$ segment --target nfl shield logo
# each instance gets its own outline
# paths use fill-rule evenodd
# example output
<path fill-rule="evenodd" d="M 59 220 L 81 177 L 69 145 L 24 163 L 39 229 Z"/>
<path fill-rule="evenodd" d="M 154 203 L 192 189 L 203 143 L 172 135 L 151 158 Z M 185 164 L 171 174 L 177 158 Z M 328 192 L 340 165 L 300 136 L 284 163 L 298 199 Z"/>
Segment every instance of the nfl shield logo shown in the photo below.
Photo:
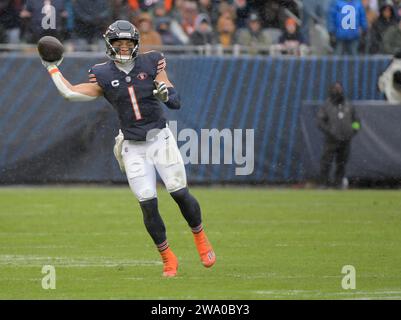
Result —
<path fill-rule="evenodd" d="M 129 76 L 128 75 L 125 79 L 127 83 L 130 83 L 131 81 L 131 77 Z"/>

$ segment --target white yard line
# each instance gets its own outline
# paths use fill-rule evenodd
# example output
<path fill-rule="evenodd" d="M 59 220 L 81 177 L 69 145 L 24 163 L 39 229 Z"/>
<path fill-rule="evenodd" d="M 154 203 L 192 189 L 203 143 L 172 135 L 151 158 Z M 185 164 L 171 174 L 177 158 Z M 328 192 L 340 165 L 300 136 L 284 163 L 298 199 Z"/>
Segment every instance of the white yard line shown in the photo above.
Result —
<path fill-rule="evenodd" d="M 331 298 L 352 299 L 398 299 L 401 295 L 401 290 L 393 290 L 385 291 L 387 290 L 369 291 L 360 291 L 338 292 L 324 292 L 316 290 L 259 290 L 257 291 L 252 291 L 252 292 L 265 297 L 270 298 L 290 298 L 313 299 L 327 299 Z"/>
<path fill-rule="evenodd" d="M 92 257 L 86 258 L 52 257 L 29 255 L 0 255 L 0 266 L 34 267 L 42 266 L 47 264 L 51 264 L 60 267 L 68 268 L 83 267 L 108 267 L 131 266 L 150 266 L 161 265 L 163 262 L 152 260 L 119 259 L 115 259 L 110 257 Z"/>

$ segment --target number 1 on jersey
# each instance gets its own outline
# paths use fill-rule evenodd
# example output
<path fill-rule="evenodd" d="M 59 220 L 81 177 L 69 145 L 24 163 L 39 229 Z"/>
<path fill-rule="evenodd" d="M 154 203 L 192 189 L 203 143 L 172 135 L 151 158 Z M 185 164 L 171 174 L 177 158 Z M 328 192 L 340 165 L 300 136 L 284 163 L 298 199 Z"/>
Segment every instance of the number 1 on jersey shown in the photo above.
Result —
<path fill-rule="evenodd" d="M 133 86 L 130 86 L 129 88 L 128 86 L 128 90 L 132 105 L 136 121 L 137 120 L 141 120 L 142 118 L 140 111 L 139 106 L 137 102 L 135 91 Z"/>

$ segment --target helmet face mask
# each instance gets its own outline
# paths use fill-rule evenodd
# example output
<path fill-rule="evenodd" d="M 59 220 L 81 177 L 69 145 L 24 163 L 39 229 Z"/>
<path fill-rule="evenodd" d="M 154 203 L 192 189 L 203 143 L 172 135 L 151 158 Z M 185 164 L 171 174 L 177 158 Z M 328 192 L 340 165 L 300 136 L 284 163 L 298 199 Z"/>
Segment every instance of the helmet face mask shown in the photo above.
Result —
<path fill-rule="evenodd" d="M 136 58 L 138 51 L 139 47 L 139 43 L 129 39 L 117 39 L 119 40 L 114 40 L 110 42 L 110 47 L 108 48 L 107 55 L 114 61 L 121 63 L 125 63 L 131 61 L 132 61 Z M 130 46 L 115 46 L 115 41 L 126 40 L 130 41 L 134 45 Z M 128 52 L 129 53 L 123 52 L 122 48 L 127 48 Z"/>
<path fill-rule="evenodd" d="M 121 63 L 126 63 L 132 61 L 134 61 L 138 54 L 139 48 L 139 33 L 135 26 L 127 21 L 123 20 L 119 20 L 110 25 L 106 32 L 103 36 L 106 43 L 106 47 L 107 49 L 106 53 L 109 58 L 114 61 Z M 128 40 L 133 42 L 133 45 L 128 47 L 128 54 L 121 54 L 121 46 L 113 46 L 114 43 L 119 40 Z"/>

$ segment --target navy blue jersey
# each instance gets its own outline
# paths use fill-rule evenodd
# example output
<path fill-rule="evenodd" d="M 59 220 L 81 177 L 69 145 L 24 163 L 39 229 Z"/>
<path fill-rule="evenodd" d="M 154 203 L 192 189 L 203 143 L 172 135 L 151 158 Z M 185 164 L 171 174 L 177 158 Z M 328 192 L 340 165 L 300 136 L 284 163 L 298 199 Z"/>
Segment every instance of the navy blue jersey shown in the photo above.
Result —
<path fill-rule="evenodd" d="M 114 62 L 110 61 L 93 66 L 89 71 L 89 82 L 96 83 L 103 89 L 104 96 L 116 110 L 118 113 L 121 129 L 126 140 L 146 141 L 146 136 L 148 131 L 154 129 L 161 129 L 166 127 L 166 120 L 163 110 L 163 103 L 158 100 L 153 94 L 155 77 L 166 68 L 166 61 L 162 53 L 154 51 L 142 54 L 139 54 L 135 60 L 135 66 L 128 75 L 123 71 L 117 68 Z"/>

